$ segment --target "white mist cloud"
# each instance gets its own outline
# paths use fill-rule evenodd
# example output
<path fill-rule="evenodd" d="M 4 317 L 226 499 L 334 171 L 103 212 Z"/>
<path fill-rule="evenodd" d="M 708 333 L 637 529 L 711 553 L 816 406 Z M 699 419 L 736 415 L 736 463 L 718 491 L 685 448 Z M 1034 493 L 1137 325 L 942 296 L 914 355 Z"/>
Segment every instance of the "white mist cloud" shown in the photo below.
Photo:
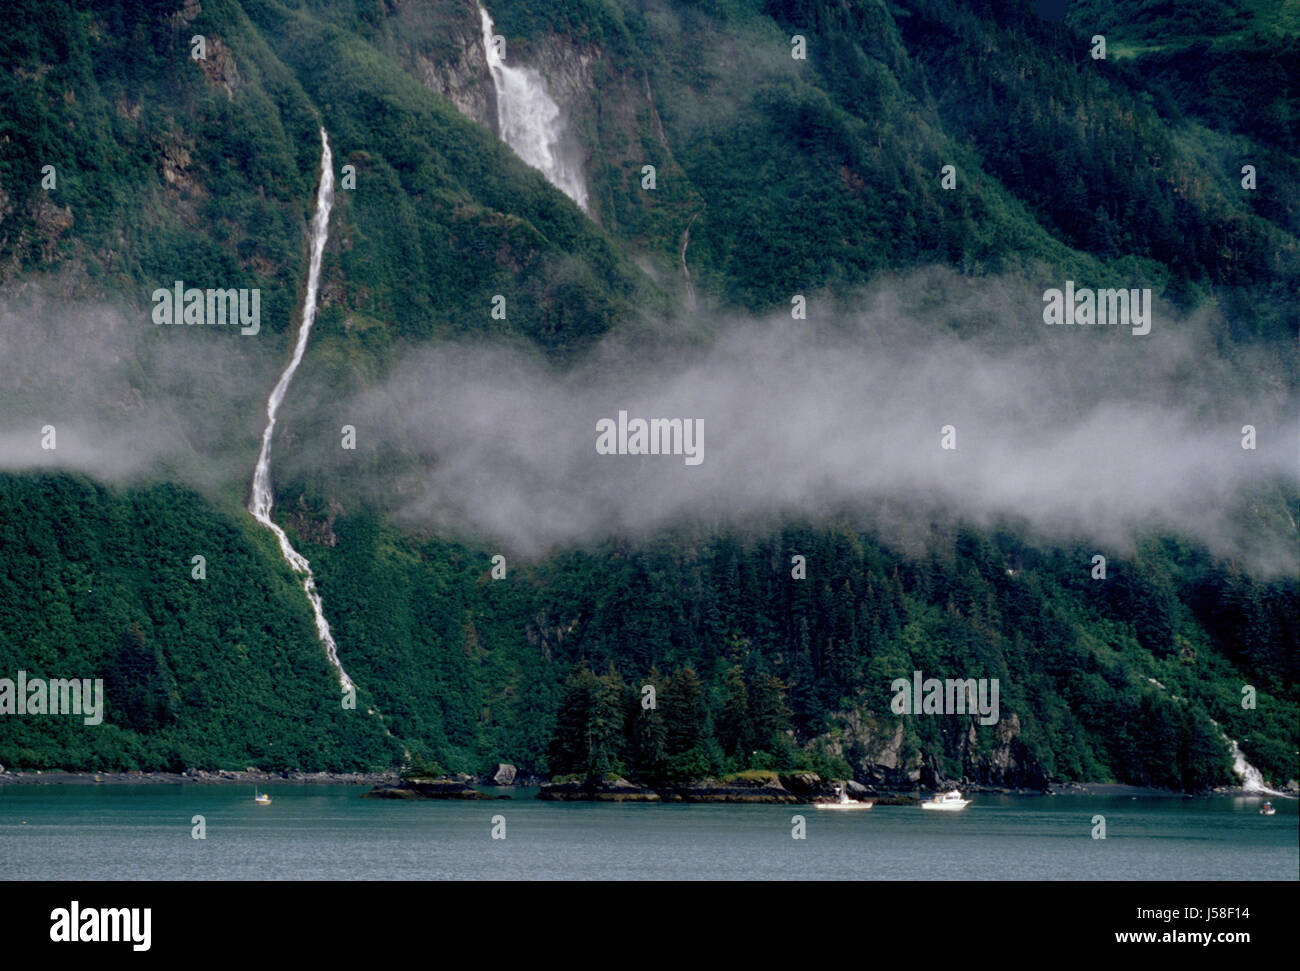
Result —
<path fill-rule="evenodd" d="M 616 535 L 640 536 L 684 521 L 715 525 L 786 514 L 813 518 L 850 511 L 894 532 L 906 517 L 944 513 L 983 523 L 1008 518 L 1025 521 L 1049 536 L 1078 536 L 1128 546 L 1136 529 L 1170 526 L 1226 551 L 1233 543 L 1232 509 L 1262 484 L 1282 479 L 1296 486 L 1300 426 L 1290 389 L 1261 356 L 1230 367 L 1218 359 L 1203 319 L 1176 320 L 1158 303 L 1154 333 L 1140 338 L 1121 328 L 1049 328 L 1042 324 L 1040 296 L 994 281 L 970 289 L 939 272 L 877 289 L 846 328 L 817 328 L 788 318 L 726 324 L 709 348 L 653 352 L 615 338 L 565 374 L 518 352 L 490 346 L 445 345 L 421 349 L 406 359 L 383 385 L 337 407 L 340 417 L 389 446 L 419 454 L 419 470 L 369 482 L 370 494 L 408 522 L 487 535 L 520 552 L 532 553 Z M 623 410 L 631 417 L 703 419 L 704 462 L 689 468 L 680 456 L 597 455 L 597 422 Z M 943 325 L 953 317 L 988 321 L 973 338 L 957 339 Z M 1256 451 L 1240 447 L 1244 423 L 1259 431 Z M 956 427 L 956 450 L 939 447 L 944 425 Z M 948 285 L 961 290 L 948 299 L 928 288 Z M 1278 544 L 1295 549 L 1294 530 Z"/>
<path fill-rule="evenodd" d="M 1048 327 L 1041 322 L 1041 291 L 1007 279 L 966 280 L 935 269 L 870 288 L 852 313 L 830 322 L 821 300 L 810 302 L 812 320 L 726 320 L 707 345 L 634 330 L 609 339 L 566 371 L 505 345 L 451 343 L 413 348 L 383 381 L 350 399 L 316 382 L 312 347 L 289 395 L 274 450 L 275 481 L 309 480 L 327 466 L 347 505 L 361 497 L 377 502 L 409 526 L 491 540 L 516 553 L 534 554 L 617 536 L 637 538 L 684 523 L 710 528 L 784 516 L 812 519 L 850 513 L 894 540 L 935 520 L 1022 521 L 1048 538 L 1085 539 L 1127 549 L 1138 529 L 1171 528 L 1270 569 L 1297 568 L 1294 522 L 1243 532 L 1237 517 L 1272 482 L 1299 489 L 1300 421 L 1284 348 L 1241 350 L 1225 361 L 1209 315 L 1179 319 L 1157 300 L 1152 334 L 1137 338 L 1124 329 Z M 284 340 L 155 327 L 143 316 L 45 297 L 0 308 L 0 471 L 58 466 L 110 480 L 177 479 L 198 487 L 248 483 L 255 459 L 264 403 L 286 354 Z M 622 410 L 631 417 L 701 419 L 705 460 L 692 467 L 679 456 L 597 455 L 597 422 Z M 353 423 L 363 450 L 341 457 L 336 431 Z M 58 451 L 39 448 L 44 424 L 58 427 Z M 1258 449 L 1241 449 L 1241 426 L 1257 428 Z M 956 451 L 939 448 L 944 425 L 956 427 Z M 325 438 L 298 418 L 307 410 Z"/>
<path fill-rule="evenodd" d="M 0 303 L 0 471 L 65 469 L 79 471 L 110 482 L 179 478 L 194 486 L 209 486 L 232 476 L 251 477 L 251 463 L 243 470 L 245 440 L 251 440 L 255 458 L 256 406 L 267 394 L 284 343 L 272 336 L 244 337 L 236 329 L 156 327 L 145 310 L 61 297 L 57 282 L 32 286 Z M 46 426 L 54 427 L 55 449 L 44 448 Z"/>

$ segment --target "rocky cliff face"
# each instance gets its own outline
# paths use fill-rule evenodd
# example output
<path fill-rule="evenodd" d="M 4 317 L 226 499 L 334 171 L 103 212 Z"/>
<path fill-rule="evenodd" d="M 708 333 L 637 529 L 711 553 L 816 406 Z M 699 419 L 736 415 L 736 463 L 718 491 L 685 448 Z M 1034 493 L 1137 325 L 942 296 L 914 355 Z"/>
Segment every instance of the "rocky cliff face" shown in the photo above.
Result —
<path fill-rule="evenodd" d="M 446 38 L 447 44 L 436 50 L 413 45 L 409 53 L 412 68 L 425 86 L 450 100 L 461 113 L 495 132 L 499 130 L 494 90 L 477 21 L 472 19 L 451 28 Z"/>
<path fill-rule="evenodd" d="M 1045 789 L 1050 781 L 1047 772 L 1032 755 L 1021 739 L 1021 724 L 1017 715 L 1012 713 L 1001 719 L 993 729 L 995 742 L 986 754 L 979 751 L 979 737 L 975 724 L 970 724 L 961 744 L 962 760 L 967 777 L 974 781 L 1016 788 Z"/>
<path fill-rule="evenodd" d="M 953 778 L 945 768 L 944 754 L 922 745 L 900 717 L 878 717 L 865 708 L 832 714 L 831 723 L 836 727 L 821 739 L 832 753 L 848 761 L 858 781 L 869 785 L 896 789 L 940 787 L 949 783 L 967 783 L 1014 788 L 1043 789 L 1050 781 L 1046 772 L 1022 741 L 1020 719 L 1012 712 L 991 728 L 992 738 L 983 737 L 972 718 L 956 740 L 955 752 L 949 753 L 962 767 L 962 778 Z"/>
<path fill-rule="evenodd" d="M 848 761 L 854 771 L 856 781 L 887 788 L 910 788 L 921 784 L 923 764 L 918 753 L 910 749 L 905 751 L 906 737 L 902 721 L 891 722 L 874 717 L 865 707 L 833 714 L 829 719 L 836 728 L 822 738 L 831 753 Z"/>
<path fill-rule="evenodd" d="M 656 100 L 649 76 L 618 62 L 597 44 L 577 45 L 565 37 L 551 34 L 529 44 L 520 57 L 546 79 L 551 95 L 565 112 L 566 150 L 579 153 L 588 182 L 591 218 L 643 246 L 669 257 L 664 262 L 665 273 L 674 274 L 678 242 L 692 215 L 704 208 L 676 159 L 656 107 Z M 645 165 L 655 166 L 657 189 L 648 192 L 641 184 Z M 643 266 L 657 277 L 657 268 Z"/>
<path fill-rule="evenodd" d="M 606 64 L 600 49 L 594 46 L 580 47 L 567 40 L 554 35 L 549 35 L 531 48 L 527 65 L 539 73 L 545 81 L 550 96 L 561 109 L 560 128 L 563 134 L 558 147 L 564 157 L 577 160 L 590 197 L 593 158 L 598 148 L 598 141 L 594 138 L 597 107 L 594 97 L 595 87 L 592 74 L 592 63 Z"/>

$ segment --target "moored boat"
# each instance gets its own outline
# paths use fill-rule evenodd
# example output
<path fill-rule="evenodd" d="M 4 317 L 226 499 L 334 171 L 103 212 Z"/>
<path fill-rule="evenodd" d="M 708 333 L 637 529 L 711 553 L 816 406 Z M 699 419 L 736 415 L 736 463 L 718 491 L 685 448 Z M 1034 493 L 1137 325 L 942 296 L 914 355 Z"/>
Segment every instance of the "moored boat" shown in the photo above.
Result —
<path fill-rule="evenodd" d="M 844 786 L 836 786 L 836 801 L 814 803 L 815 808 L 821 810 L 869 810 L 875 804 L 871 801 L 860 801 L 851 799 L 848 795 Z"/>
<path fill-rule="evenodd" d="M 944 794 L 935 796 L 928 800 L 923 800 L 920 804 L 922 809 L 942 811 L 957 811 L 963 809 L 969 804 L 970 800 L 964 799 L 960 791 L 954 789 Z"/>

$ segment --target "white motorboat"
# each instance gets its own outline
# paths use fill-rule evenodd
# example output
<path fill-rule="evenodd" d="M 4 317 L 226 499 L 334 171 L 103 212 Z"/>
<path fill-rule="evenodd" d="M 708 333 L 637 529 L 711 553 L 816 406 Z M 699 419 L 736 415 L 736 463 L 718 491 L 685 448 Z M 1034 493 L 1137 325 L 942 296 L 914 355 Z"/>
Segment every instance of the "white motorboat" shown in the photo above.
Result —
<path fill-rule="evenodd" d="M 935 796 L 928 800 L 923 800 L 920 804 L 921 808 L 926 810 L 947 811 L 956 811 L 964 809 L 971 801 L 963 798 L 960 790 L 952 790 L 944 794 Z"/>
<path fill-rule="evenodd" d="M 844 786 L 836 786 L 836 800 L 832 802 L 822 802 L 814 803 L 815 808 L 821 810 L 870 810 L 874 804 L 872 801 L 861 801 L 850 799 Z"/>
<path fill-rule="evenodd" d="M 1267 800 L 1259 811 L 1261 815 L 1271 816 L 1275 814 L 1276 810 L 1270 802 Z"/>

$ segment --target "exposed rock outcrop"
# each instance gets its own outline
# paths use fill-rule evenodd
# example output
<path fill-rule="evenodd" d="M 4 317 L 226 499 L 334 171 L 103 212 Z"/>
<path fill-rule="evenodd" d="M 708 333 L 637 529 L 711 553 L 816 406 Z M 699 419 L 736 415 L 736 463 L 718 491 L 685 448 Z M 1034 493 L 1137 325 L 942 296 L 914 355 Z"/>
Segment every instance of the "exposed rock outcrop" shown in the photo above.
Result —
<path fill-rule="evenodd" d="M 797 773 L 780 776 L 774 773 L 759 773 L 751 776 L 721 780 L 710 778 L 653 788 L 635 784 L 621 778 L 599 782 L 579 780 L 544 784 L 537 797 L 541 799 L 563 801 L 629 801 L 703 803 L 707 802 L 785 804 L 804 803 L 832 794 L 833 790 L 814 773 Z"/>
<path fill-rule="evenodd" d="M 207 37 L 206 57 L 196 62 L 202 70 L 210 83 L 223 89 L 228 99 L 233 101 L 234 92 L 243 84 L 235 60 L 228 47 L 217 37 Z"/>
<path fill-rule="evenodd" d="M 962 761 L 967 777 L 978 783 L 1013 788 L 1046 789 L 1050 781 L 1047 773 L 1029 751 L 1020 738 L 1022 730 L 1018 715 L 1011 713 L 1002 718 L 993 728 L 995 743 L 987 753 L 980 752 L 978 731 L 972 723 L 961 743 Z"/>
<path fill-rule="evenodd" d="M 716 780 L 706 779 L 696 783 L 675 786 L 664 796 L 670 801 L 697 802 L 791 804 L 806 801 L 788 790 L 777 777 L 764 780 L 720 782 Z"/>
<path fill-rule="evenodd" d="M 410 778 L 395 784 L 379 786 L 363 794 L 363 798 L 416 799 L 456 799 L 461 800 L 506 799 L 510 796 L 493 796 L 479 790 L 458 779 Z"/>
<path fill-rule="evenodd" d="M 969 719 L 956 741 L 955 751 L 927 751 L 908 730 L 903 720 L 893 716 L 880 717 L 863 708 L 832 714 L 833 730 L 820 739 L 832 753 L 850 762 L 856 780 L 869 786 L 898 790 L 917 788 L 942 788 L 949 783 L 1038 790 L 1048 787 L 1049 776 L 1021 739 L 1021 723 L 1016 713 L 1005 714 L 997 724 L 984 729 Z M 961 765 L 961 775 L 955 778 L 946 767 L 955 761 Z"/>
<path fill-rule="evenodd" d="M 652 788 L 637 785 L 620 778 L 598 782 L 592 780 L 549 783 L 542 786 L 537 798 L 545 800 L 560 801 L 603 801 L 622 802 L 626 801 L 649 802 L 660 801 L 661 795 Z"/>
<path fill-rule="evenodd" d="M 417 75 L 428 88 L 447 98 L 463 114 L 495 132 L 499 130 L 495 97 L 478 22 L 467 18 L 465 23 L 450 26 L 442 36 L 446 45 L 440 50 L 409 48 L 408 56 Z"/>

